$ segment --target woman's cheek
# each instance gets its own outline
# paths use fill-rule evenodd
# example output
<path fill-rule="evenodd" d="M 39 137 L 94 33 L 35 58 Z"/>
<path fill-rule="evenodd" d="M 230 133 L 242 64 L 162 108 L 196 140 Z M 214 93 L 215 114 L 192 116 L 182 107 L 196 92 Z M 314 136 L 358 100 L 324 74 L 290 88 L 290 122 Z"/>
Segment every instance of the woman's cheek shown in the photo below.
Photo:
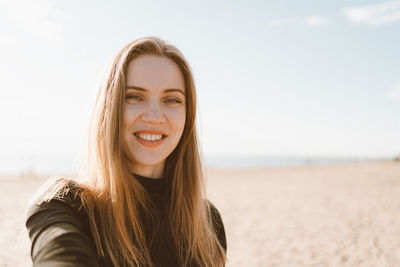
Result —
<path fill-rule="evenodd" d="M 184 127 L 185 123 L 186 115 L 185 108 L 184 107 L 180 108 L 170 109 L 166 111 L 166 114 L 175 129 L 179 129 Z"/>
<path fill-rule="evenodd" d="M 125 105 L 124 114 L 124 122 L 129 128 L 129 124 L 134 121 L 135 121 L 135 118 L 139 116 L 140 112 L 140 108 L 135 105 Z"/>

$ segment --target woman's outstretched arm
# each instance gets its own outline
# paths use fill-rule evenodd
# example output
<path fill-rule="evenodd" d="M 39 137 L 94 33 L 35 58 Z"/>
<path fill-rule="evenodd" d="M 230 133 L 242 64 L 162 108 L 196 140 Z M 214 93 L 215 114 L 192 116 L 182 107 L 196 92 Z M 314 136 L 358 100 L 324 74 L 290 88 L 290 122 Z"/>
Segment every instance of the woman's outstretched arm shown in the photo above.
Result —
<path fill-rule="evenodd" d="M 98 266 L 95 250 L 92 246 L 88 235 L 85 231 L 82 221 L 82 215 L 69 204 L 60 200 L 54 199 L 49 202 L 44 202 L 39 205 L 35 204 L 30 207 L 27 216 L 26 226 L 31 240 L 31 255 L 34 267 L 47 267 L 89 266 L 94 267 Z"/>

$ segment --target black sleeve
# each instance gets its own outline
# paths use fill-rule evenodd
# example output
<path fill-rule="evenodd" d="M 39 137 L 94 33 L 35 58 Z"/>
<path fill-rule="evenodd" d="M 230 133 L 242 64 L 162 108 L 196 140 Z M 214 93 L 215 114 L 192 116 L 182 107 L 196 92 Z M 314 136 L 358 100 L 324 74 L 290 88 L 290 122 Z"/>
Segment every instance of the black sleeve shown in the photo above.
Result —
<path fill-rule="evenodd" d="M 91 245 L 89 237 L 84 231 L 81 217 L 77 210 L 67 203 L 53 198 L 50 202 L 44 202 L 39 205 L 36 204 L 30 207 L 27 216 L 26 226 L 31 240 L 31 255 L 34 267 L 63 267 L 76 266 L 80 267 L 87 266 L 96 267 L 98 264 L 96 254 L 94 249 Z"/>
<path fill-rule="evenodd" d="M 222 247 L 224 248 L 226 254 L 227 248 L 227 244 L 225 231 L 223 222 L 220 214 L 216 207 L 209 201 L 213 224 L 218 238 Z"/>

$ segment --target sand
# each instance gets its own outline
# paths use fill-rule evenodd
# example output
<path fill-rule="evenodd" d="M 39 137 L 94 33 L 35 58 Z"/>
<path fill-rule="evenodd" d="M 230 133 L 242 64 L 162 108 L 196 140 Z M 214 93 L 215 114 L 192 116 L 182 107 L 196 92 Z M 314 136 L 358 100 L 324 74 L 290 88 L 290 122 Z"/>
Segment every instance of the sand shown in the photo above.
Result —
<path fill-rule="evenodd" d="M 369 266 L 373 267 L 386 266 L 400 266 L 400 162 L 376 162 L 318 166 L 309 165 L 294 167 L 271 167 L 244 169 L 213 169 L 208 171 L 208 197 L 220 211 L 225 225 L 228 245 L 228 266 L 322 266 Z M 0 266 L 30 266 L 29 250 L 30 244 L 26 232 L 20 230 L 24 228 L 25 205 L 32 194 L 47 177 L 30 175 L 16 176 L 4 176 L 0 177 L 1 190 L 0 201 L 0 226 L 2 230 L 0 234 Z"/>

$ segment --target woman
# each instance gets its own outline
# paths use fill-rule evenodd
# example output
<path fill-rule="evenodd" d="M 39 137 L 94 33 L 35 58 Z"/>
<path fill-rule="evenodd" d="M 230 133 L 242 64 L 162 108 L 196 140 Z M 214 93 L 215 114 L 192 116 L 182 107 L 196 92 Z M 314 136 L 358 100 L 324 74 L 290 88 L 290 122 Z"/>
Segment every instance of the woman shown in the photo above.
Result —
<path fill-rule="evenodd" d="M 80 182 L 62 177 L 45 185 L 29 210 L 26 224 L 32 243 L 31 255 L 35 266 L 224 266 L 226 259 L 226 241 L 224 228 L 219 212 L 209 201 L 205 200 L 202 170 L 195 125 L 196 105 L 195 87 L 189 66 L 181 53 L 173 46 L 157 38 L 152 37 L 135 40 L 126 46 L 114 57 L 104 83 L 99 91 L 92 119 L 89 147 L 89 167 L 88 178 Z"/>

